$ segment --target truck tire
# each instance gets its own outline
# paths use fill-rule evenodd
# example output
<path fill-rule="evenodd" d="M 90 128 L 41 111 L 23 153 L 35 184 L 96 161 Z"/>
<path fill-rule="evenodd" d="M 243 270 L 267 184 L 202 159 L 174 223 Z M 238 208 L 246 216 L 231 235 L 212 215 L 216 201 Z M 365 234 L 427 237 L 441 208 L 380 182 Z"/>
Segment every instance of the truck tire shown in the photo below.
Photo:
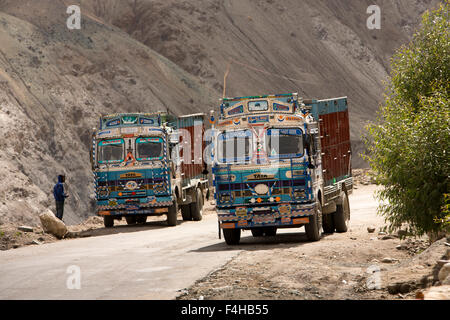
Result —
<path fill-rule="evenodd" d="M 265 236 L 276 236 L 277 230 L 277 228 L 275 227 L 266 227 L 265 226 L 264 231 Z"/>
<path fill-rule="evenodd" d="M 322 224 L 323 222 L 323 227 L 324 233 L 333 234 L 335 230 L 334 217 L 334 213 L 330 213 L 328 214 L 324 214 L 322 218 L 323 219 Z"/>
<path fill-rule="evenodd" d="M 316 211 L 314 215 L 309 217 L 309 222 L 305 227 L 307 237 L 309 241 L 318 241 L 320 240 L 322 224 L 322 207 L 320 202 L 316 202 Z"/>
<path fill-rule="evenodd" d="M 176 200 L 174 200 L 172 206 L 171 205 L 168 209 L 167 218 L 167 224 L 170 226 L 175 226 L 177 225 L 177 221 L 178 205 Z"/>
<path fill-rule="evenodd" d="M 126 216 L 125 218 L 128 225 L 131 225 L 136 224 L 136 220 L 137 221 L 135 216 Z"/>
<path fill-rule="evenodd" d="M 238 245 L 240 241 L 241 231 L 240 229 L 223 229 L 223 233 L 225 240 L 228 245 Z"/>
<path fill-rule="evenodd" d="M 190 209 L 190 205 L 181 205 L 181 212 L 183 220 L 184 221 L 192 221 L 192 217 Z"/>
<path fill-rule="evenodd" d="M 147 220 L 147 216 L 139 216 L 137 217 L 136 218 L 136 223 L 141 224 L 145 224 Z"/>
<path fill-rule="evenodd" d="M 191 203 L 190 206 L 190 213 L 191 211 L 192 218 L 194 221 L 198 221 L 202 220 L 203 206 L 203 194 L 200 188 L 199 187 L 196 191 L 196 197 L 195 202 Z"/>
<path fill-rule="evenodd" d="M 104 216 L 104 226 L 107 228 L 112 228 L 114 225 L 114 220 L 112 216 Z"/>
<path fill-rule="evenodd" d="M 348 228 L 348 223 L 350 219 L 350 210 L 348 197 L 346 192 L 344 192 L 342 196 L 343 197 L 341 205 L 337 205 L 337 209 L 335 213 L 334 214 L 334 218 L 336 230 L 336 232 L 340 233 L 344 233 L 347 232 Z"/>
<path fill-rule="evenodd" d="M 264 234 L 264 229 L 262 228 L 253 228 L 252 227 L 251 232 L 254 238 L 255 237 L 262 237 Z"/>

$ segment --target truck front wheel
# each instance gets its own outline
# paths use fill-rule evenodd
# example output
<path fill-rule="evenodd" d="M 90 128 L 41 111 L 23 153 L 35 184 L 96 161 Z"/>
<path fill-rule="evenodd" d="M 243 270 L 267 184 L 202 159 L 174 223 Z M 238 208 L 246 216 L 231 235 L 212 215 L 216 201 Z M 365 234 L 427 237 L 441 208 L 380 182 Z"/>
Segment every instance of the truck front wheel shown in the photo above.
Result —
<path fill-rule="evenodd" d="M 170 226 L 176 226 L 177 224 L 177 217 L 178 207 L 177 202 L 178 201 L 174 200 L 172 206 L 171 205 L 168 209 L 167 218 L 167 224 Z"/>
<path fill-rule="evenodd" d="M 223 233 L 225 240 L 228 245 L 238 245 L 240 241 L 241 231 L 240 229 L 223 229 Z"/>
<path fill-rule="evenodd" d="M 316 202 L 316 211 L 314 215 L 309 217 L 309 222 L 305 227 L 307 237 L 309 241 L 319 241 L 320 239 L 322 224 L 322 207 L 320 202 Z"/>
<path fill-rule="evenodd" d="M 125 218 L 128 225 L 131 225 L 136 224 L 136 217 L 134 216 L 126 216 Z"/>
<path fill-rule="evenodd" d="M 277 228 L 275 227 L 266 227 L 265 226 L 264 231 L 265 236 L 270 236 L 268 237 L 275 236 L 276 236 L 277 230 Z"/>
<path fill-rule="evenodd" d="M 114 220 L 112 216 L 104 216 L 104 226 L 107 228 L 112 228 L 114 225 Z"/>
<path fill-rule="evenodd" d="M 264 229 L 262 228 L 253 228 L 252 227 L 251 232 L 254 238 L 255 237 L 262 237 L 264 234 Z"/>

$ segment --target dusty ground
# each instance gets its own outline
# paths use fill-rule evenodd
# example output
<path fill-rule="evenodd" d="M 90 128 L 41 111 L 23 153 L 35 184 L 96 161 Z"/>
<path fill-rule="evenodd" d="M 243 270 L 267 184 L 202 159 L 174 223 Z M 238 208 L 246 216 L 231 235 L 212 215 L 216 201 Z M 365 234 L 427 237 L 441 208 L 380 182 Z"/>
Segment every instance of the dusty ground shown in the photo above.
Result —
<path fill-rule="evenodd" d="M 276 237 L 252 238 L 249 230 L 243 233 L 240 248 L 243 252 L 222 268 L 214 272 L 191 287 L 182 291 L 178 299 L 198 299 L 202 296 L 206 299 L 248 299 L 252 300 L 277 299 L 391 299 L 415 299 L 417 292 L 421 290 L 423 285 L 428 286 L 434 283 L 433 270 L 437 261 L 443 257 L 448 249 L 443 239 L 429 247 L 427 239 L 418 239 L 400 240 L 396 235 L 388 235 L 378 232 L 384 221 L 374 214 L 374 205 L 366 206 L 361 195 L 372 193 L 377 188 L 373 186 L 362 186 L 350 197 L 353 217 L 349 232 L 344 234 L 323 235 L 321 241 L 313 243 L 307 242 L 303 229 L 282 230 Z M 372 290 L 370 279 L 378 279 L 379 286 L 378 290 Z M 376 227 L 375 233 L 369 233 L 367 227 Z M 387 258 L 391 263 L 383 262 Z"/>

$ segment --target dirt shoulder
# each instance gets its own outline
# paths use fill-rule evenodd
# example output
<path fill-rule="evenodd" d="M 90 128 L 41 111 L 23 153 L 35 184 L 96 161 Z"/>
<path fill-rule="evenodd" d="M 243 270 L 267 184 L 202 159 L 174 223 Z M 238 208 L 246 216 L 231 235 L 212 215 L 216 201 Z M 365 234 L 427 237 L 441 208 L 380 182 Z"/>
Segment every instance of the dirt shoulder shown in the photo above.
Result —
<path fill-rule="evenodd" d="M 282 299 L 295 300 L 306 299 L 310 300 L 327 299 L 415 299 L 417 291 L 422 290 L 422 284 L 430 285 L 434 283 L 433 273 L 437 260 L 441 259 L 448 248 L 445 244 L 445 238 L 429 247 L 427 239 L 401 240 L 396 236 L 378 232 L 384 224 L 382 219 L 376 215 L 376 203 L 370 195 L 376 190 L 375 186 L 361 185 L 350 198 L 352 210 L 352 221 L 348 233 L 324 235 L 319 242 L 308 243 L 303 229 L 283 229 L 275 237 L 253 238 L 249 230 L 242 233 L 241 244 L 233 249 L 242 250 L 239 255 L 220 269 L 181 292 L 179 299 L 225 299 L 275 300 Z M 375 233 L 369 233 L 368 227 L 375 227 Z"/>

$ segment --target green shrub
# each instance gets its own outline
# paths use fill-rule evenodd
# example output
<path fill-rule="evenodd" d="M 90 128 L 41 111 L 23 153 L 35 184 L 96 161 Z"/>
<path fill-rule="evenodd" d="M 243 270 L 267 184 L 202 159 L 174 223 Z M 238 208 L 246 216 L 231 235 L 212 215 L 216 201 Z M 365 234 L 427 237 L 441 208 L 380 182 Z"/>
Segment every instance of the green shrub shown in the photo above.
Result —
<path fill-rule="evenodd" d="M 371 165 L 377 182 L 384 187 L 377 195 L 381 204 L 377 210 L 386 220 L 390 232 L 398 230 L 406 223 L 411 233 L 419 236 L 428 233 L 436 233 L 445 229 L 448 215 L 448 207 L 445 213 L 445 194 L 449 194 L 450 158 L 450 43 L 449 1 L 436 10 L 424 14 L 421 28 L 409 45 L 402 47 L 394 56 L 391 63 L 391 77 L 386 89 L 385 100 L 378 115 L 377 122 L 369 125 L 367 134 L 364 138 L 367 149 L 364 157 Z"/>

